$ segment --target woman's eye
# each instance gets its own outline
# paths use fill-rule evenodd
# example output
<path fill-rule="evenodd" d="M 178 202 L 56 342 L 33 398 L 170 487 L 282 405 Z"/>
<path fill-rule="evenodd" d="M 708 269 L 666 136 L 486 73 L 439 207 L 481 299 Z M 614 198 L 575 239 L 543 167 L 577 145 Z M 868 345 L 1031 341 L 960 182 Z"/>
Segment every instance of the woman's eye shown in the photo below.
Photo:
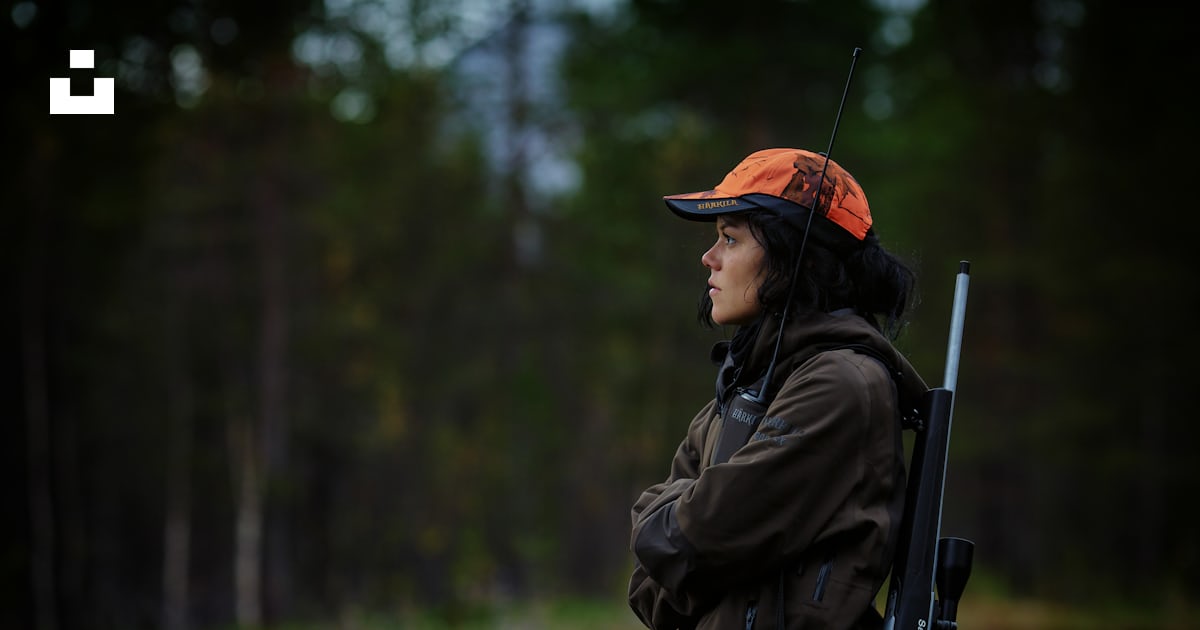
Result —
<path fill-rule="evenodd" d="M 728 235 L 723 235 L 724 240 L 727 245 L 733 245 L 736 241 L 734 238 Z"/>

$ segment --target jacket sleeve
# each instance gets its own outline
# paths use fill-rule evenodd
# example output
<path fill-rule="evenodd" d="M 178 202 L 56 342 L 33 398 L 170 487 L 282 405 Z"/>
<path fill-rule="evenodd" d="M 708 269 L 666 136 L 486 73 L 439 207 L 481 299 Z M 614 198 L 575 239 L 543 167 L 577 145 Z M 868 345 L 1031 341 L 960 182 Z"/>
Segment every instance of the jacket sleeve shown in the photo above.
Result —
<path fill-rule="evenodd" d="M 635 563 L 634 570 L 629 589 L 629 600 L 631 608 L 646 627 L 655 630 L 691 630 L 695 628 L 700 616 L 685 598 L 676 598 L 668 591 L 664 589 L 647 574 L 641 565 Z"/>
<path fill-rule="evenodd" d="M 857 509 L 851 500 L 864 475 L 881 473 L 866 458 L 871 423 L 894 422 L 894 395 L 888 375 L 874 361 L 848 353 L 826 351 L 791 373 L 759 424 L 758 432 L 725 463 L 710 466 L 684 487 L 676 487 L 673 498 L 664 493 L 636 515 L 631 548 L 646 573 L 673 594 L 698 594 L 717 585 L 724 589 L 775 570 L 784 559 L 797 557 L 821 537 L 836 533 L 838 512 Z"/>
<path fill-rule="evenodd" d="M 633 611 L 649 629 L 687 629 L 694 628 L 702 611 L 700 603 L 690 599 L 683 593 L 676 594 L 663 588 L 645 569 L 635 555 L 634 568 L 628 591 L 629 602 Z M 715 401 L 704 408 L 692 422 L 687 435 L 677 448 L 667 480 L 645 490 L 636 501 L 631 511 L 635 533 L 639 522 L 645 514 L 654 512 L 664 506 L 674 504 L 695 481 L 699 474 L 705 429 L 704 425 L 715 405 Z"/>

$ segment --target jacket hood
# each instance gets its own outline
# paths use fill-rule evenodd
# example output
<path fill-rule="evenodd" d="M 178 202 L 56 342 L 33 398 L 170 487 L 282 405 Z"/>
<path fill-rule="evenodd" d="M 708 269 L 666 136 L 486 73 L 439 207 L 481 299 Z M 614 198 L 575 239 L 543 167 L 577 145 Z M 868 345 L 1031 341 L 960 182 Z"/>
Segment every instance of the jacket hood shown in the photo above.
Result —
<path fill-rule="evenodd" d="M 814 312 L 791 317 L 784 328 L 777 365 L 770 386 L 775 392 L 794 369 L 818 353 L 845 347 L 867 352 L 886 363 L 896 382 L 902 409 L 909 410 L 917 406 L 928 387 L 920 375 L 903 354 L 869 322 L 848 308 L 829 313 Z M 737 385 L 746 385 L 760 379 L 766 371 L 774 351 L 781 318 L 777 315 L 766 315 L 756 324 L 759 328 L 750 348 L 739 357 L 736 381 Z M 713 359 L 724 360 L 730 342 L 720 342 L 714 350 Z"/>

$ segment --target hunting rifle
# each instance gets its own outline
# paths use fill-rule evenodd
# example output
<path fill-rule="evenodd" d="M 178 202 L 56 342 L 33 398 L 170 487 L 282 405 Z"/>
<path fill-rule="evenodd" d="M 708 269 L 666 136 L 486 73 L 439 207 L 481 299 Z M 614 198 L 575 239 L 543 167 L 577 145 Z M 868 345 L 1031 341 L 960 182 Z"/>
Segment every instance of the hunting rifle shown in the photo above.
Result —
<path fill-rule="evenodd" d="M 908 427 L 915 431 L 904 510 L 884 616 L 884 630 L 956 630 L 958 604 L 970 575 L 974 546 L 973 542 L 960 538 L 940 538 L 944 485 L 956 384 L 961 348 L 969 275 L 969 262 L 961 260 L 955 288 L 943 387 L 929 389 L 923 398 L 917 421 Z"/>

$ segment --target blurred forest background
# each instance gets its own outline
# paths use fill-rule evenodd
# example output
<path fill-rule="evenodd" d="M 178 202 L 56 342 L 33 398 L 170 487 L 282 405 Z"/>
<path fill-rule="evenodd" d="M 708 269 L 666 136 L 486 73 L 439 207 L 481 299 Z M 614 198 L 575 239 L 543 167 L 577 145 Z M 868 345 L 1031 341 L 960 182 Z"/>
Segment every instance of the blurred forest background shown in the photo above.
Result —
<path fill-rule="evenodd" d="M 1197 26 L 1181 13 L 1113 1 L 717 0 L 168 0 L 115 3 L 29 0 L 0 4 L 0 57 L 5 65 L 0 231 L 6 292 L 3 467 L 5 516 L 0 533 L 0 628 L 384 627 L 498 625 L 505 609 L 577 601 L 579 618 L 543 612 L 506 627 L 585 627 L 585 616 L 606 615 L 612 627 L 636 627 L 624 604 L 629 506 L 641 488 L 661 478 L 690 417 L 712 394 L 708 346 L 732 331 L 701 329 L 694 316 L 710 229 L 671 218 L 659 196 L 711 187 L 747 152 L 775 145 L 825 150 L 855 46 L 863 48 L 833 154 L 868 191 L 881 239 L 920 272 L 921 301 L 900 344 L 933 384 L 941 381 L 954 273 L 961 258 L 973 265 L 943 532 L 977 541 L 975 571 L 961 610 L 968 627 L 1189 627 L 1200 564 L 1194 501 L 1199 496 L 1196 321 L 1197 289 L 1189 240 L 1197 231 L 1195 177 Z M 48 116 L 46 78 L 67 76 L 81 95 L 94 77 L 116 77 L 116 116 Z M 69 69 L 69 49 L 95 49 L 95 70 Z"/>

